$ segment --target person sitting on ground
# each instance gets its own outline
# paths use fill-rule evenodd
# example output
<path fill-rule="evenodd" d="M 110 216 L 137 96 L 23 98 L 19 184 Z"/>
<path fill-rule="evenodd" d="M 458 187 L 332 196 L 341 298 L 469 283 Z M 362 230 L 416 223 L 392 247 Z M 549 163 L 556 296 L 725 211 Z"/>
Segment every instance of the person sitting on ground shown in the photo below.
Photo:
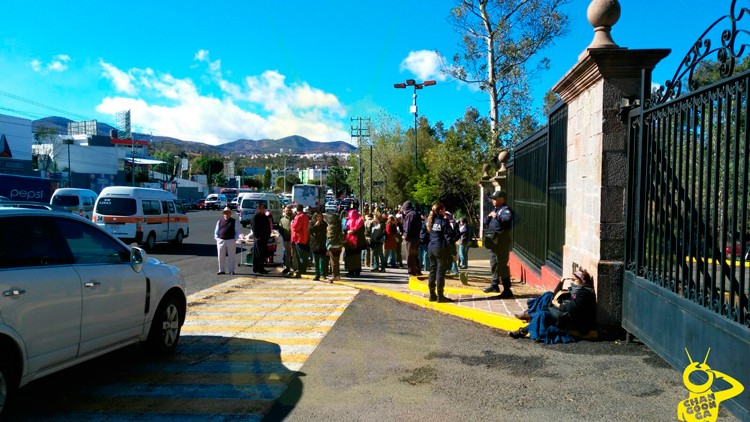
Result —
<path fill-rule="evenodd" d="M 528 333 L 531 339 L 549 344 L 562 342 L 567 343 L 575 341 L 567 330 L 578 330 L 584 333 L 588 332 L 593 326 L 595 322 L 596 301 L 592 278 L 586 270 L 582 269 L 574 272 L 573 282 L 569 290 L 564 290 L 563 286 L 566 279 L 561 280 L 554 292 L 546 292 L 542 296 L 528 300 L 528 310 L 517 317 L 530 323 L 527 326 L 508 334 L 514 338 L 524 338 Z"/>

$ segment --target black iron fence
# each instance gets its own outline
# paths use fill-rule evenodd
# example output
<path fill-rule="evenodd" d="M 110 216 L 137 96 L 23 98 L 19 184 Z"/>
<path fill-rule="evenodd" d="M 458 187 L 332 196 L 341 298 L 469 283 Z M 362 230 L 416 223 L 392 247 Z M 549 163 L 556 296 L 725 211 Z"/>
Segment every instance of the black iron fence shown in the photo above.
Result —
<path fill-rule="evenodd" d="M 750 72 L 686 95 L 674 101 L 647 109 L 638 109 L 631 113 L 630 155 L 630 181 L 626 225 L 633 230 L 626 243 L 626 263 L 628 270 L 647 280 L 740 324 L 750 325 L 747 312 L 750 239 L 748 201 L 750 197 L 749 162 L 750 121 L 748 117 L 748 89 Z"/>
<path fill-rule="evenodd" d="M 562 267 L 562 251 L 565 234 L 566 168 L 567 128 L 567 106 L 560 102 L 553 110 L 549 117 L 549 124 L 533 134 L 515 148 L 511 162 L 508 168 L 509 202 L 515 214 L 514 239 L 513 250 L 537 267 L 550 264 Z"/>

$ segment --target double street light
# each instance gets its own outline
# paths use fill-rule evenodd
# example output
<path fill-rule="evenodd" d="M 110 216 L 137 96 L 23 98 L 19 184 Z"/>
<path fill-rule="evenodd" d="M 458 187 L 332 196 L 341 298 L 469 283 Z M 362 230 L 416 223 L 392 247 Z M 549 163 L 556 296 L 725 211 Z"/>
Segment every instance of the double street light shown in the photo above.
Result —
<path fill-rule="evenodd" d="M 413 79 L 408 79 L 403 83 L 398 83 L 394 84 L 394 88 L 401 89 L 405 89 L 408 85 L 414 88 L 413 98 L 413 102 L 409 112 L 414 114 L 414 154 L 415 170 L 418 166 L 417 165 L 417 138 L 418 120 L 417 97 L 417 90 L 422 89 L 426 86 L 436 85 L 436 80 L 428 80 L 418 83 Z"/>

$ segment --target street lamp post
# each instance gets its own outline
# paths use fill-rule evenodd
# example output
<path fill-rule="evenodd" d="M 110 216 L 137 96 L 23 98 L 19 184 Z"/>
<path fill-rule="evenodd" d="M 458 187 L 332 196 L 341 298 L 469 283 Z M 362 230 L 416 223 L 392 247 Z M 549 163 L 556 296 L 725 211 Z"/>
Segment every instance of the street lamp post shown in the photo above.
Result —
<path fill-rule="evenodd" d="M 418 166 L 417 165 L 417 130 L 418 120 L 417 97 L 417 90 L 422 89 L 426 86 L 436 85 L 436 80 L 428 80 L 418 83 L 413 79 L 407 79 L 404 83 L 400 83 L 394 84 L 394 88 L 400 89 L 404 89 L 408 86 L 412 86 L 414 90 L 413 97 L 413 102 L 411 107 L 410 112 L 414 114 L 414 154 L 415 170 Z"/>
<path fill-rule="evenodd" d="M 288 155 L 284 154 L 284 148 L 280 148 L 280 152 L 284 157 L 284 162 L 283 183 L 283 192 L 286 196 L 287 172 L 286 174 L 287 166 L 287 161 Z M 288 149 L 288 152 L 291 153 L 291 149 Z"/>
<path fill-rule="evenodd" d="M 68 170 L 68 188 L 72 187 L 72 175 L 71 164 L 70 149 L 70 145 L 74 143 L 74 139 L 63 139 L 63 143 L 67 145 Z"/>

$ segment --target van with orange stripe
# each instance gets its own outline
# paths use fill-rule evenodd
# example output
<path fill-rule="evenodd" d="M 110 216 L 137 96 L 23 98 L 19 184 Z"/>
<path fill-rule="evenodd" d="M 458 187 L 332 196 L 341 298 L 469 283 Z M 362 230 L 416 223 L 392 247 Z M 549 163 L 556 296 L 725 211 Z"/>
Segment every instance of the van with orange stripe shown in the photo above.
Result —
<path fill-rule="evenodd" d="M 175 203 L 176 197 L 170 192 L 158 189 L 120 186 L 105 187 L 97 198 L 92 219 L 98 225 L 106 231 L 119 238 L 126 243 L 136 243 L 144 246 L 147 251 L 152 251 L 157 242 L 171 242 L 179 246 L 189 235 L 189 225 L 188 218 L 182 207 Z"/>

